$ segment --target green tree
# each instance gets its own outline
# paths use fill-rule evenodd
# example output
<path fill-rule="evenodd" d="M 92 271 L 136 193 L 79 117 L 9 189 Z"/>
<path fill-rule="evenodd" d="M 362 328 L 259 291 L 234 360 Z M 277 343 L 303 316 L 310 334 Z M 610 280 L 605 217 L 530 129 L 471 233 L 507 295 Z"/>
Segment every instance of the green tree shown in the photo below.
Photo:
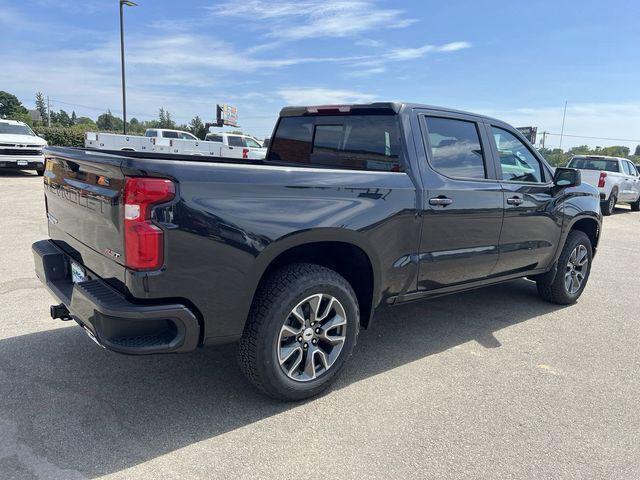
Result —
<path fill-rule="evenodd" d="M 71 120 L 71 125 L 76 125 L 77 123 L 77 116 L 75 112 L 76 111 L 72 111 Z"/>
<path fill-rule="evenodd" d="M 621 157 L 628 157 L 630 153 L 630 148 L 623 146 L 614 146 L 610 147 L 606 147 L 601 150 L 601 154 L 606 156 Z"/>
<path fill-rule="evenodd" d="M 36 108 L 40 114 L 41 120 L 44 124 L 47 120 L 47 108 L 44 96 L 41 92 L 37 92 L 36 95 L 36 100 L 35 102 Z"/>
<path fill-rule="evenodd" d="M 635 151 L 634 156 L 640 156 L 640 145 L 637 145 Z"/>
<path fill-rule="evenodd" d="M 194 135 L 200 139 L 204 139 L 207 132 L 204 124 L 202 120 L 199 116 L 195 116 L 191 121 L 189 125 L 189 131 Z"/>
<path fill-rule="evenodd" d="M 55 116 L 55 121 L 54 123 L 62 127 L 69 127 L 72 125 L 71 118 L 66 111 L 62 110 L 60 110 Z"/>
<path fill-rule="evenodd" d="M 176 123 L 172 120 L 170 112 L 163 108 L 159 108 L 159 120 L 157 128 L 172 129 L 176 129 Z"/>
<path fill-rule="evenodd" d="M 82 116 L 78 117 L 76 123 L 80 126 L 86 126 L 96 128 L 97 126 L 96 124 L 91 118 Z"/>
<path fill-rule="evenodd" d="M 28 111 L 22 104 L 15 95 L 9 93 L 4 91 L 0 91 L 0 117 L 10 118 L 16 115 L 23 115 L 28 114 Z"/>
<path fill-rule="evenodd" d="M 121 118 L 115 117 L 109 109 L 107 112 L 99 116 L 96 122 L 97 127 L 101 130 L 110 131 L 115 131 L 122 130 L 123 126 L 123 122 Z"/>

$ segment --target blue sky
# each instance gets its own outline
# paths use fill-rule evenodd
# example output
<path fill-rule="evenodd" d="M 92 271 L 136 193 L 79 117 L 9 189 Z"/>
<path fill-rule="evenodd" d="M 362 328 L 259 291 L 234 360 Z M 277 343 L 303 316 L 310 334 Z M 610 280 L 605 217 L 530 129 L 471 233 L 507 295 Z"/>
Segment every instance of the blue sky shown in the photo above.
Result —
<path fill-rule="evenodd" d="M 196 114 L 211 121 L 216 102 L 238 105 L 242 129 L 260 137 L 269 136 L 279 110 L 283 105 L 401 100 L 453 107 L 493 115 L 518 126 L 531 125 L 559 134 L 564 100 L 568 100 L 566 134 L 640 140 L 640 2 L 636 0 L 588 1 L 491 1 L 273 0 L 198 0 L 190 1 L 138 0 L 139 6 L 126 9 L 128 102 L 129 115 L 146 119 L 156 116 L 159 106 L 168 109 L 178 122 L 187 122 Z M 95 117 L 108 108 L 120 114 L 118 0 L 0 0 L 0 90 L 9 90 L 31 107 L 36 90 L 54 98 L 53 107 Z M 625 144 L 633 147 L 637 142 L 606 141 L 565 137 L 564 146 Z M 558 146 L 559 137 L 551 135 L 547 146 Z"/>

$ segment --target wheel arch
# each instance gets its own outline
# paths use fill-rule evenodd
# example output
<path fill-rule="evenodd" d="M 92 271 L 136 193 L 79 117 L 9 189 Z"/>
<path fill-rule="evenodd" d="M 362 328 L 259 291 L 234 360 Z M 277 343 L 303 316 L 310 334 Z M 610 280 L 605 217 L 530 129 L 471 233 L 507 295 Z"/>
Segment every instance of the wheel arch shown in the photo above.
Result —
<path fill-rule="evenodd" d="M 326 228 L 302 232 L 287 236 L 268 246 L 256 259 L 253 275 L 252 303 L 266 278 L 277 269 L 292 263 L 311 263 L 321 265 L 331 269 L 343 276 L 350 283 L 356 294 L 360 310 L 360 323 L 365 329 L 369 324 L 373 313 L 380 300 L 379 286 L 380 266 L 373 249 L 364 236 L 358 232 L 335 228 Z"/>
<path fill-rule="evenodd" d="M 587 235 L 591 242 L 593 253 L 595 255 L 599 239 L 601 227 L 600 222 L 592 216 L 581 216 L 573 220 L 567 230 L 567 236 L 570 231 L 575 230 L 581 231 Z"/>

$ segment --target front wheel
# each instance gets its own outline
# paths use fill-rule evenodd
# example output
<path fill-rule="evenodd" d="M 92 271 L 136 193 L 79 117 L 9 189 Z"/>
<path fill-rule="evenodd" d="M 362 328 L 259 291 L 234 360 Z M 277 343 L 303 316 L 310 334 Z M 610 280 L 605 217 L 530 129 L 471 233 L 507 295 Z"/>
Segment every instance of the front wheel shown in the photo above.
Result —
<path fill-rule="evenodd" d="M 356 296 L 350 284 L 340 275 L 334 271 L 315 264 L 292 264 L 272 273 L 257 293 L 238 350 L 240 367 L 249 380 L 259 389 L 270 396 L 282 400 L 301 400 L 318 394 L 332 383 L 351 354 L 356 342 L 359 329 L 359 310 Z"/>
<path fill-rule="evenodd" d="M 637 201 L 630 203 L 631 209 L 631 211 L 640 211 L 640 197 Z"/>
<path fill-rule="evenodd" d="M 539 294 L 546 300 L 553 303 L 564 305 L 574 303 L 583 292 L 589 278 L 592 260 L 592 246 L 589 238 L 583 231 L 572 230 L 569 234 L 557 263 L 557 270 L 554 276 L 550 273 L 539 276 L 536 280 Z"/>

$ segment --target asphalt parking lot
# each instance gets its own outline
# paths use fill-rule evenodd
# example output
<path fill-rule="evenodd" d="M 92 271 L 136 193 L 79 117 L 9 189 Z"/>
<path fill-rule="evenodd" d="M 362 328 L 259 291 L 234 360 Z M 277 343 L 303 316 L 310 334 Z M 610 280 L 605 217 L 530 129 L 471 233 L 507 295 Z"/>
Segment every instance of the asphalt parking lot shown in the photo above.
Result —
<path fill-rule="evenodd" d="M 353 358 L 335 386 L 319 398 L 296 404 L 277 403 L 258 394 L 238 372 L 234 346 L 202 350 L 186 355 L 131 358 L 101 350 L 74 324 L 51 320 L 47 311 L 52 299 L 34 276 L 30 244 L 46 236 L 41 178 L 27 173 L 0 173 L 0 479 L 12 479 L 291 478 L 538 478 L 640 478 L 640 215 L 622 207 L 605 220 L 601 244 L 586 291 L 577 305 L 562 308 L 540 301 L 531 282 L 522 280 L 465 294 L 388 309 L 379 315 L 373 328 L 362 333 Z"/>

